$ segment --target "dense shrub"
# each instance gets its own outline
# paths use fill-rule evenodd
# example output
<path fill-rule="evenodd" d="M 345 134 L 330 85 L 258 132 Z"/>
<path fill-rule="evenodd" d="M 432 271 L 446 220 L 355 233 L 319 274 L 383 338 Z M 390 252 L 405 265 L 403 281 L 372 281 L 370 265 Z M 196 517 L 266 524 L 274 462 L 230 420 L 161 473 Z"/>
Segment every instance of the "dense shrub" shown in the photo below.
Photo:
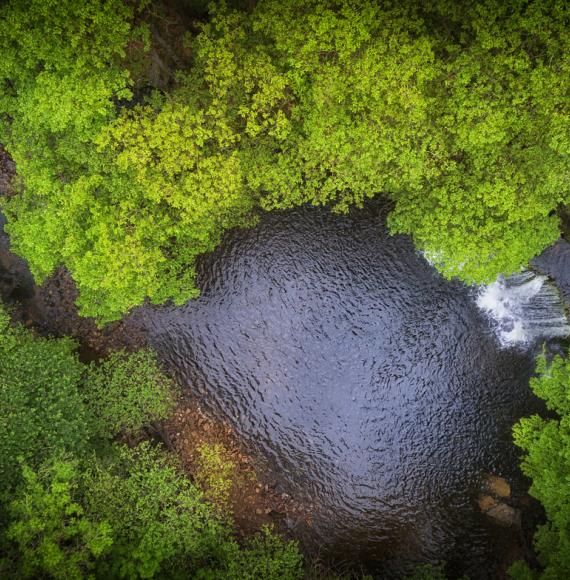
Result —
<path fill-rule="evenodd" d="M 83 367 L 75 354 L 75 343 L 70 340 L 35 339 L 26 329 L 11 326 L 8 314 L 0 307 L 0 491 L 9 487 L 18 477 L 18 459 L 23 459 L 34 464 L 43 457 L 52 453 L 65 450 L 80 455 L 86 451 L 90 435 L 88 410 L 79 388 L 82 379 Z"/>
<path fill-rule="evenodd" d="M 96 515 L 112 525 L 114 540 L 107 557 L 98 564 L 98 570 L 102 577 L 121 578 L 151 578 L 161 573 L 167 577 L 187 577 L 189 573 L 206 565 L 210 559 L 223 559 L 224 544 L 230 541 L 229 531 L 214 515 L 210 507 L 203 501 L 201 492 L 176 470 L 171 458 L 145 443 L 132 450 L 125 447 L 118 447 L 115 457 L 106 462 L 93 464 L 84 475 L 85 505 L 88 512 Z"/>
<path fill-rule="evenodd" d="M 46 576 L 62 580 L 83 578 L 93 570 L 96 558 L 107 552 L 112 543 L 112 529 L 108 522 L 100 519 L 97 515 L 87 514 L 81 503 L 80 480 L 81 474 L 76 461 L 55 459 L 41 467 L 36 472 L 27 466 L 23 467 L 23 482 L 8 506 L 12 522 L 5 535 L 13 544 L 3 565 L 6 576 L 29 578 Z"/>
<path fill-rule="evenodd" d="M 406 577 L 406 580 L 446 580 L 447 577 L 444 571 L 445 565 L 446 564 L 442 563 L 437 565 L 433 565 L 429 564 L 416 567 L 412 574 Z M 465 580 L 465 576 L 464 578 L 460 580 Z"/>
<path fill-rule="evenodd" d="M 68 339 L 39 338 L 20 326 L 12 326 L 7 313 L 0 308 L 0 489 L 9 487 L 18 475 L 18 460 L 24 460 L 34 467 L 39 459 L 64 451 L 80 457 L 91 447 L 91 440 L 97 437 L 114 438 L 119 432 L 136 433 L 151 422 L 165 418 L 174 404 L 175 390 L 171 381 L 160 371 L 154 354 L 145 350 L 132 354 L 116 353 L 101 364 L 88 367 L 79 362 L 75 352 L 76 344 Z"/>
<path fill-rule="evenodd" d="M 286 543 L 265 527 L 260 534 L 253 537 L 245 549 L 237 550 L 235 544 L 233 550 L 233 556 L 227 559 L 226 566 L 221 569 L 219 577 L 230 580 L 256 580 L 260 579 L 269 580 L 291 580 L 303 578 L 303 571 L 301 565 L 301 559 L 295 543 Z"/>
<path fill-rule="evenodd" d="M 241 548 L 232 537 L 231 527 L 204 498 L 201 491 L 180 475 L 172 458 L 161 451 L 144 443 L 135 448 L 116 447 L 113 456 L 100 459 L 93 458 L 82 465 L 70 459 L 50 459 L 36 472 L 24 466 L 24 484 L 19 487 L 9 506 L 12 521 L 5 535 L 12 543 L 3 565 L 6 574 L 21 577 L 85 578 L 92 574 L 101 578 L 208 578 L 290 580 L 301 577 L 301 557 L 295 544 L 285 542 L 266 529 L 259 537 L 252 538 L 247 548 Z"/>
<path fill-rule="evenodd" d="M 183 475 L 174 457 L 144 442 L 132 449 L 115 444 L 99 445 L 101 437 L 109 440 L 120 433 L 135 433 L 151 421 L 164 419 L 173 406 L 175 392 L 170 380 L 161 373 L 154 354 L 145 350 L 133 354 L 115 353 L 100 364 L 88 367 L 78 361 L 73 340 L 39 338 L 20 326 L 11 326 L 7 313 L 0 308 L 0 555 L 0 576 L 19 578 L 155 578 L 256 578 L 258 573 L 266 573 L 266 578 L 300 578 L 301 557 L 298 548 L 267 531 L 243 550 L 233 536 L 231 515 L 227 503 L 232 465 L 224 461 L 219 447 L 203 448 L 200 475 L 195 485 Z"/>
<path fill-rule="evenodd" d="M 120 352 L 112 353 L 100 363 L 94 363 L 88 368 L 84 382 L 83 393 L 88 405 L 95 432 L 102 437 L 112 437 L 118 433 L 135 434 L 151 422 L 166 419 L 174 405 L 176 389 L 173 383 L 159 368 L 155 353 L 145 349 L 131 354 Z"/>
<path fill-rule="evenodd" d="M 537 370 L 539 375 L 531 381 L 532 388 L 537 395 L 545 400 L 548 409 L 556 413 L 558 418 L 545 419 L 536 415 L 523 419 L 514 427 L 514 442 L 526 452 L 522 462 L 522 471 L 532 479 L 530 494 L 539 500 L 544 507 L 548 522 L 540 527 L 535 537 L 535 546 L 544 569 L 541 578 L 550 579 L 564 578 L 570 576 L 570 462 L 570 361 L 557 356 L 549 364 L 543 355 L 538 359 Z M 524 564 L 518 563 L 511 571 L 512 576 L 521 580 L 538 576 L 530 571 Z"/>

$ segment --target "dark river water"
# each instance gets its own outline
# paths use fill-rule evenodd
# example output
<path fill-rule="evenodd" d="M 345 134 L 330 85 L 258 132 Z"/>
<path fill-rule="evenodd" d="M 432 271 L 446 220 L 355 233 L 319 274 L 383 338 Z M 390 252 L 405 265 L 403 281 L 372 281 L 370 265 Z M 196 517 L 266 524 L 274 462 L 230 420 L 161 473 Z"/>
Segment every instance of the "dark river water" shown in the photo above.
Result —
<path fill-rule="evenodd" d="M 473 289 L 445 280 L 416 252 L 407 237 L 386 234 L 384 209 L 371 205 L 348 216 L 337 216 L 324 209 L 303 209 L 266 215 L 255 229 L 230 233 L 218 251 L 204 259 L 200 268 L 201 297 L 184 306 L 147 312 L 151 341 L 165 361 L 208 409 L 229 422 L 257 457 L 263 460 L 283 490 L 313 506 L 314 518 L 306 532 L 310 546 L 341 561 L 348 561 L 388 577 L 401 575 L 418 562 L 447 560 L 453 573 L 470 572 L 473 578 L 493 577 L 516 531 L 495 525 L 479 511 L 477 500 L 485 474 L 494 473 L 508 478 L 516 493 L 526 485 L 517 469 L 517 454 L 511 442 L 511 426 L 519 417 L 538 408 L 527 387 L 538 343 L 524 348 L 501 348 L 486 316 L 478 309 Z"/>

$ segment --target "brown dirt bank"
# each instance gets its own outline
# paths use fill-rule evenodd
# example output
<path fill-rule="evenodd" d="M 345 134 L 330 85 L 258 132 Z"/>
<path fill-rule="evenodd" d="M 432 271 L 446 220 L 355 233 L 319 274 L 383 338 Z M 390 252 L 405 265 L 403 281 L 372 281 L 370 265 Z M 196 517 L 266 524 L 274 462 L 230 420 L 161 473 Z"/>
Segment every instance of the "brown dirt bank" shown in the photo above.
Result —
<path fill-rule="evenodd" d="M 164 431 L 162 435 L 183 462 L 186 471 L 191 475 L 195 475 L 198 459 L 198 449 L 201 445 L 215 443 L 222 444 L 224 448 L 224 459 L 228 460 L 236 466 L 230 498 L 230 504 L 234 515 L 237 534 L 243 537 L 255 532 L 265 525 L 273 526 L 290 539 L 294 537 L 296 529 L 311 525 L 311 516 L 304 506 L 286 494 L 278 492 L 278 481 L 266 481 L 263 473 L 243 448 L 230 427 L 206 414 L 195 401 L 183 401 L 167 422 L 163 425 Z"/>

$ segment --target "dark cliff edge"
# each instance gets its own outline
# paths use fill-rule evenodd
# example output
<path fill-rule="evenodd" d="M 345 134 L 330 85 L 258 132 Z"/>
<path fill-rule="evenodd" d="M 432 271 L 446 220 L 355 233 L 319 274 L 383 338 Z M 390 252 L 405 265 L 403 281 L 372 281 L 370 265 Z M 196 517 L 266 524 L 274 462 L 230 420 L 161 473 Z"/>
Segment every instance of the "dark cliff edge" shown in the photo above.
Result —
<path fill-rule="evenodd" d="M 548 248 L 540 255 L 532 260 L 530 265 L 535 270 L 549 277 L 555 284 L 564 298 L 567 310 L 570 310 L 570 243 L 561 237 L 554 245 Z"/>

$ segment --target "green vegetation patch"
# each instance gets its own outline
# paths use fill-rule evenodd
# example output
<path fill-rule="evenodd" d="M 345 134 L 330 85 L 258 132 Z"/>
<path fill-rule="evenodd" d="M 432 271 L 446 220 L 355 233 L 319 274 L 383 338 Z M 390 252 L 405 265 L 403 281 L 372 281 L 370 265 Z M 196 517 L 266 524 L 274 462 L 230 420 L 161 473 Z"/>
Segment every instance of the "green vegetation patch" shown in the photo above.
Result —
<path fill-rule="evenodd" d="M 570 63 L 570 5 L 559 0 L 460 2 L 407 2 L 261 0 L 249 11 L 234 10 L 222 2 L 211 4 L 209 16 L 187 40 L 192 57 L 192 66 L 175 74 L 167 91 L 153 86 L 144 56 L 153 44 L 144 3 L 103 0 L 77 1 L 11 0 L 0 9 L 1 136 L 18 165 L 18 195 L 3 204 L 14 249 L 28 260 L 38 282 L 65 264 L 78 284 L 80 312 L 105 322 L 117 319 L 146 300 L 179 304 L 196 295 L 195 257 L 216 247 L 227 228 L 253 225 L 260 210 L 287 208 L 301 204 L 328 205 L 340 212 L 363 204 L 366 199 L 380 194 L 395 203 L 389 223 L 393 232 L 408 233 L 446 276 L 458 276 L 468 282 L 486 282 L 514 271 L 554 241 L 561 231 L 556 209 L 569 202 L 570 180 Z M 136 84 L 128 71 L 137 69 Z"/>
<path fill-rule="evenodd" d="M 529 493 L 541 502 L 545 510 L 548 522 L 541 526 L 535 536 L 535 545 L 540 561 L 544 568 L 542 573 L 531 572 L 527 565 L 520 562 L 511 568 L 511 577 L 523 580 L 535 578 L 556 579 L 570 576 L 570 374 L 570 360 L 557 356 L 549 363 L 543 354 L 538 360 L 537 368 L 538 376 L 531 381 L 531 387 L 536 394 L 546 401 L 547 408 L 557 414 L 556 418 L 544 419 L 536 415 L 523 419 L 514 427 L 514 439 L 516 444 L 523 449 L 525 453 L 521 466 L 524 473 L 533 479 Z"/>
<path fill-rule="evenodd" d="M 12 326 L 5 311 L 0 309 L 0 554 L 0 576 L 14 578 L 163 578 L 296 579 L 302 577 L 302 559 L 296 544 L 286 542 L 267 529 L 243 547 L 236 541 L 227 502 L 229 465 L 223 462 L 218 448 L 203 449 L 202 479 L 194 483 L 184 476 L 174 456 L 145 441 L 132 448 L 115 442 L 119 435 L 136 435 L 151 422 L 166 418 L 177 396 L 170 380 L 160 370 L 154 354 L 145 350 L 133 354 L 115 353 L 98 365 L 82 365 L 75 354 L 76 343 L 66 339 L 37 338 L 25 328 Z"/>

